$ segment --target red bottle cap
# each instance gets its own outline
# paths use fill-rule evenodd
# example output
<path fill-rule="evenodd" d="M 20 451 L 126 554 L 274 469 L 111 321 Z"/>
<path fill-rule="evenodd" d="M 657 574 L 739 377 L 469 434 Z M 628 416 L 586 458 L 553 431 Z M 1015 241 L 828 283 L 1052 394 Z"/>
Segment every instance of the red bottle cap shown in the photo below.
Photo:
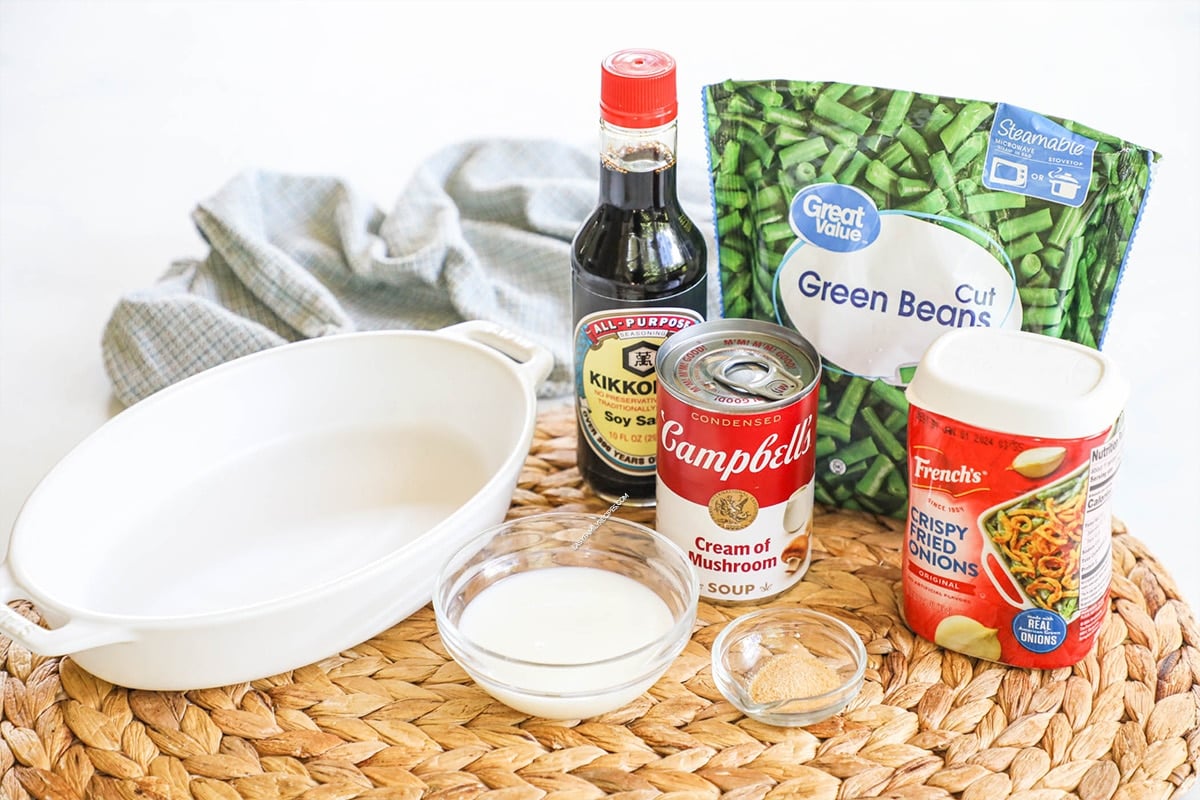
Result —
<path fill-rule="evenodd" d="M 611 54 L 602 63 L 601 98 L 601 118 L 607 123 L 626 128 L 649 128 L 665 125 L 677 117 L 676 66 L 674 59 L 664 52 L 648 49 L 626 49 Z"/>

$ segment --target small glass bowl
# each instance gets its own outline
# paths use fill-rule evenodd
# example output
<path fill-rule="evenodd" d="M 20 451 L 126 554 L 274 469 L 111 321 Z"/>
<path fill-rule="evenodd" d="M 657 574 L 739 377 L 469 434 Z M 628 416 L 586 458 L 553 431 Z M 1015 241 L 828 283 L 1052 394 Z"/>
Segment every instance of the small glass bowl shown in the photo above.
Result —
<path fill-rule="evenodd" d="M 690 640 L 698 608 L 698 577 L 680 547 L 648 527 L 619 518 L 557 510 L 507 521 L 480 534 L 449 560 L 436 579 L 432 600 L 443 646 L 475 682 L 496 699 L 521 712 L 549 719 L 583 719 L 621 708 L 653 686 Z M 603 571 L 600 584 L 579 579 L 578 571 L 568 580 L 547 581 L 547 572 L 532 578 L 537 589 L 517 602 L 504 601 L 490 609 L 474 609 L 475 619 L 487 613 L 488 625 L 461 624 L 469 605 L 485 591 L 509 577 L 557 567 L 590 567 Z"/>
<path fill-rule="evenodd" d="M 727 699 L 748 717 L 767 724 L 786 727 L 810 725 L 840 712 L 852 701 L 861 688 L 867 659 L 864 644 L 848 625 L 826 614 L 802 608 L 773 607 L 745 614 L 732 620 L 717 637 L 712 648 L 712 673 L 718 688 Z M 756 676 L 766 681 L 767 673 L 760 674 L 771 660 L 793 654 L 781 664 L 800 660 L 803 666 L 812 656 L 823 665 L 819 669 L 825 680 L 820 691 L 807 695 L 756 702 L 755 697 L 770 697 L 766 692 L 756 692 Z"/>

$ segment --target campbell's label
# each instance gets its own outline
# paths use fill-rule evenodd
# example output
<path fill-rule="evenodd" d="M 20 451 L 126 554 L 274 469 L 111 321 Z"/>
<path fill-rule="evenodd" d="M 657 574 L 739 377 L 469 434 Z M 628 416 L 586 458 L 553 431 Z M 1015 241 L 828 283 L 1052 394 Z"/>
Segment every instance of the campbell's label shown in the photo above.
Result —
<path fill-rule="evenodd" d="M 1055 438 L 1021 436 L 985 429 L 913 405 L 908 416 L 910 497 L 904 540 L 902 581 L 905 619 L 912 631 L 944 647 L 985 659 L 1028 668 L 1055 668 L 1079 662 L 1092 647 L 1105 618 L 1111 574 L 1111 494 L 1121 452 L 1121 421 L 1091 437 Z"/>
<path fill-rule="evenodd" d="M 785 420 L 782 413 L 770 413 L 745 417 L 696 411 L 683 415 L 661 413 L 659 451 L 687 474 L 686 480 L 699 495 L 710 495 L 727 490 L 729 486 L 750 482 L 759 489 L 758 503 L 773 504 L 786 500 L 794 489 L 790 481 L 777 478 L 803 469 L 812 451 L 814 420 L 810 417 Z M 759 434 L 728 435 L 733 432 L 756 430 Z"/>
<path fill-rule="evenodd" d="M 798 335 L 777 326 L 745 320 L 713 320 L 672 339 L 660 354 L 656 466 L 657 530 L 680 545 L 697 571 L 701 596 L 714 601 L 754 601 L 777 595 L 802 579 L 811 558 L 812 515 L 819 357 Z"/>

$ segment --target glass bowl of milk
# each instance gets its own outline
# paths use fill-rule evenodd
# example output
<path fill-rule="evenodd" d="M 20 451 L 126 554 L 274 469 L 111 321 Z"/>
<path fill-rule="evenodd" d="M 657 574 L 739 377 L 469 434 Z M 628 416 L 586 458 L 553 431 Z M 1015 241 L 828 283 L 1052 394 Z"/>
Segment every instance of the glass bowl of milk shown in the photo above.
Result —
<path fill-rule="evenodd" d="M 649 689 L 663 674 L 689 641 L 698 609 L 698 581 L 693 567 L 679 547 L 647 526 L 607 515 L 552 511 L 506 521 L 480 534 L 450 559 L 437 578 L 432 599 L 441 640 L 449 653 L 480 687 L 513 710 L 548 719 L 584 719 L 621 708 Z"/>

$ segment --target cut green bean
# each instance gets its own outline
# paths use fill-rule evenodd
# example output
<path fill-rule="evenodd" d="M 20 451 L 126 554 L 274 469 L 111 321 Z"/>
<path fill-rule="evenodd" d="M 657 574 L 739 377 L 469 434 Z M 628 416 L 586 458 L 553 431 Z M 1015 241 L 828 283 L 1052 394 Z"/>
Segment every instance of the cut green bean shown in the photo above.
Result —
<path fill-rule="evenodd" d="M 895 461 L 902 462 L 907 457 L 905 448 L 879 417 L 874 407 L 869 406 L 862 409 L 861 415 L 878 447 Z"/>
<path fill-rule="evenodd" d="M 856 491 L 862 496 L 874 500 L 883 488 L 890 473 L 896 469 L 895 463 L 884 455 L 879 455 L 871 463 L 867 470 L 855 485 Z"/>
<path fill-rule="evenodd" d="M 1027 281 L 1031 280 L 1040 272 L 1042 267 L 1041 260 L 1036 253 L 1028 253 L 1021 258 L 1018 263 L 1018 275 Z"/>
<path fill-rule="evenodd" d="M 758 161 L 764 164 L 769 165 L 773 159 L 773 151 L 772 146 L 762 134 L 746 126 L 741 126 L 738 137 L 746 147 L 751 150 Z"/>
<path fill-rule="evenodd" d="M 762 234 L 764 242 L 772 242 L 791 238 L 793 235 L 791 228 L 790 223 L 786 221 L 772 222 L 762 226 Z"/>
<path fill-rule="evenodd" d="M 774 141 L 777 146 L 782 147 L 797 143 L 806 139 L 811 135 L 808 131 L 788 125 L 779 125 L 775 130 L 775 137 Z"/>
<path fill-rule="evenodd" d="M 1079 296 L 1079 302 L 1077 310 L 1077 316 L 1086 320 L 1090 320 L 1095 314 L 1092 298 L 1092 293 L 1088 290 L 1086 273 L 1078 272 L 1075 284 L 1075 289 Z"/>
<path fill-rule="evenodd" d="M 820 458 L 831 455 L 838 447 L 837 441 L 833 437 L 827 436 L 819 436 L 816 442 L 814 449 L 815 457 Z"/>
<path fill-rule="evenodd" d="M 717 218 L 716 229 L 717 235 L 723 237 L 740 228 L 744 219 L 735 211 L 730 211 Z M 740 252 L 733 248 L 725 249 L 726 254 L 731 257 L 736 253 L 745 261 L 746 257 L 745 253 Z"/>
<path fill-rule="evenodd" d="M 927 194 L 930 190 L 929 184 L 922 180 L 914 178 L 899 177 L 896 182 L 896 192 L 899 197 L 904 198 L 910 198 Z"/>
<path fill-rule="evenodd" d="M 909 409 L 909 404 L 905 393 L 901 390 L 893 386 L 882 381 L 876 381 L 871 384 L 870 390 L 871 394 L 890 407 L 906 414 Z"/>
<path fill-rule="evenodd" d="M 719 255 L 723 266 L 726 270 L 733 271 L 740 271 L 748 263 L 744 253 L 733 248 L 719 250 Z"/>
<path fill-rule="evenodd" d="M 936 104 L 929 110 L 927 119 L 922 130 L 928 140 L 937 139 L 940 133 L 954 118 L 954 113 L 946 104 L 937 101 Z"/>
<path fill-rule="evenodd" d="M 937 214 L 945 210 L 948 206 L 948 202 L 945 196 L 940 189 L 935 188 L 919 199 L 899 206 L 900 209 L 908 211 L 915 211 L 926 214 Z"/>
<path fill-rule="evenodd" d="M 1026 306 L 1040 306 L 1044 307 L 1057 305 L 1060 299 L 1060 292 L 1055 288 L 1045 288 L 1023 287 L 1019 289 L 1019 295 L 1022 302 Z"/>
<path fill-rule="evenodd" d="M 829 152 L 829 148 L 823 137 L 814 137 L 786 148 L 779 153 L 780 162 L 783 167 L 787 168 L 803 162 L 808 162 Z"/>
<path fill-rule="evenodd" d="M 1053 225 L 1051 232 L 1047 238 L 1047 244 L 1057 248 L 1063 248 L 1067 241 L 1076 235 L 1083 219 L 1082 207 L 1068 207 L 1060 211 L 1058 218 Z"/>
<path fill-rule="evenodd" d="M 1000 223 L 997 227 L 998 233 L 1001 239 L 1007 242 L 1032 233 L 1039 233 L 1053 227 L 1054 222 L 1049 208 L 1042 208 L 1034 212 L 1017 217 L 1010 218 Z"/>
<path fill-rule="evenodd" d="M 1016 259 L 1018 260 L 1028 254 L 1035 253 L 1042 249 L 1043 245 L 1040 239 L 1036 233 L 1031 233 L 1026 236 L 1010 244 L 1007 251 L 1010 259 Z"/>
<path fill-rule="evenodd" d="M 823 97 L 827 100 L 832 101 L 836 101 L 840 99 L 853 88 L 851 84 L 845 83 L 830 83 L 819 93 L 818 98 Z"/>
<path fill-rule="evenodd" d="M 928 164 L 931 152 L 927 143 L 915 129 L 905 125 L 900 128 L 897 134 L 897 140 L 903 144 L 907 152 L 911 154 L 914 168 L 918 170 L 920 174 L 928 174 Z"/>
<path fill-rule="evenodd" d="M 815 180 L 817 173 L 815 165 L 810 161 L 805 161 L 798 164 L 791 170 L 790 174 L 795 180 L 795 184 L 791 187 L 793 192 L 811 183 Z"/>
<path fill-rule="evenodd" d="M 755 211 L 764 211 L 777 208 L 786 208 L 789 198 L 786 197 L 782 189 L 776 185 L 761 188 L 754 196 L 752 205 Z"/>
<path fill-rule="evenodd" d="M 846 146 L 839 143 L 834 145 L 823 162 L 822 168 L 828 175 L 835 175 L 849 161 L 851 157 L 856 151 L 851 147 Z"/>
<path fill-rule="evenodd" d="M 873 439 L 869 437 L 864 437 L 835 452 L 832 458 L 837 460 L 847 467 L 872 458 L 879 454 L 879 450 Z"/>
<path fill-rule="evenodd" d="M 783 95 L 770 87 L 762 85 L 756 85 L 748 88 L 748 93 L 753 100 L 760 106 L 768 109 L 773 108 L 777 108 L 783 105 L 784 99 Z"/>
<path fill-rule="evenodd" d="M 1075 281 L 1079 261 L 1085 246 L 1082 239 L 1075 239 L 1068 243 L 1059 271 L 1059 277 L 1057 288 L 1064 291 L 1073 285 Z"/>
<path fill-rule="evenodd" d="M 862 401 L 870 385 L 868 380 L 855 376 L 843 392 L 834 414 L 835 418 L 843 423 L 850 424 L 857 414 Z"/>
<path fill-rule="evenodd" d="M 1026 196 L 1002 191 L 984 191 L 967 198 L 966 204 L 967 211 L 972 214 L 987 211 L 994 211 L 1025 208 L 1026 202 Z"/>
<path fill-rule="evenodd" d="M 1055 305 L 1048 306 L 1029 306 L 1024 309 L 1023 316 L 1023 321 L 1026 326 L 1048 327 L 1057 324 L 1062 320 L 1063 310 L 1061 306 Z"/>
<path fill-rule="evenodd" d="M 950 209 L 956 213 L 961 214 L 964 206 L 964 200 L 963 195 L 958 186 L 953 169 L 945 152 L 940 150 L 930 155 L 927 160 L 932 175 L 937 186 L 947 199 Z"/>
<path fill-rule="evenodd" d="M 859 177 L 870 162 L 870 158 L 860 151 L 855 151 L 852 156 L 849 164 L 837 176 L 838 183 L 848 184 L 852 184 L 856 183 Z"/>
<path fill-rule="evenodd" d="M 975 131 L 978 126 L 992 116 L 994 109 L 992 104 L 981 102 L 969 102 L 955 116 L 953 120 L 940 133 L 941 140 L 948 151 L 953 152 Z"/>
<path fill-rule="evenodd" d="M 851 431 L 850 424 L 831 416 L 822 415 L 818 417 L 817 426 L 817 431 L 819 436 L 827 436 L 833 439 L 846 443 L 851 442 Z"/>
<path fill-rule="evenodd" d="M 880 161 L 876 160 L 869 163 L 866 169 L 865 177 L 868 183 L 887 194 L 895 193 L 899 176 L 886 165 Z"/>
<path fill-rule="evenodd" d="M 894 135 L 902 124 L 912 104 L 914 97 L 914 93 L 906 91 L 894 91 L 889 99 L 886 109 L 881 117 L 877 130 L 879 134 Z"/>
<path fill-rule="evenodd" d="M 871 123 L 871 119 L 863 114 L 843 105 L 823 92 L 816 100 L 812 110 L 818 115 L 833 123 L 845 128 L 861 136 L 865 134 Z"/>
<path fill-rule="evenodd" d="M 736 139 L 730 139 L 721 150 L 720 163 L 718 164 L 717 171 L 719 175 L 728 175 L 737 174 L 741 153 L 741 142 Z"/>
<path fill-rule="evenodd" d="M 847 147 L 854 148 L 858 147 L 860 142 L 859 137 L 855 132 L 818 118 L 810 120 L 809 126 L 812 132 L 820 134 L 835 144 L 841 144 Z"/>
<path fill-rule="evenodd" d="M 955 172 L 960 174 L 969 168 L 986 150 L 988 138 L 986 131 L 980 131 L 970 135 L 951 157 L 951 165 Z"/>
<path fill-rule="evenodd" d="M 880 153 L 878 162 L 889 168 L 894 170 L 902 163 L 909 158 L 910 154 L 903 142 L 896 140 Z"/>

